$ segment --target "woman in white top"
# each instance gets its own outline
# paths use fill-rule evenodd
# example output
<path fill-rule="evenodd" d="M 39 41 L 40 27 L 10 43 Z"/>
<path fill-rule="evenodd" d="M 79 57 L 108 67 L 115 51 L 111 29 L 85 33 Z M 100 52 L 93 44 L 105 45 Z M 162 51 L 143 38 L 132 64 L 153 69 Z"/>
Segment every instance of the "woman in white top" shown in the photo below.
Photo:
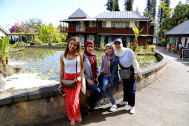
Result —
<path fill-rule="evenodd" d="M 129 69 L 133 72 L 132 73 L 129 79 L 122 79 L 123 85 L 123 93 L 124 91 L 123 101 L 118 104 L 121 105 L 126 105 L 128 101 L 128 105 L 130 105 L 131 109 L 130 108 L 130 113 L 133 114 L 135 113 L 135 98 L 136 84 L 135 80 L 137 80 L 138 76 L 141 77 L 141 71 L 137 61 L 136 60 L 135 56 L 132 50 L 128 48 L 124 48 L 122 44 L 122 40 L 119 38 L 118 38 L 114 40 L 115 50 L 116 50 L 116 54 L 119 58 L 119 64 L 122 69 Z"/>
<path fill-rule="evenodd" d="M 65 96 L 66 109 L 67 111 L 68 119 L 71 120 L 71 125 L 75 125 L 75 121 L 80 122 L 82 121 L 80 110 L 80 106 L 79 99 L 80 91 L 82 82 L 81 80 L 84 73 L 84 67 L 83 58 L 81 54 L 80 53 L 81 48 L 80 43 L 80 41 L 78 37 L 71 37 L 65 50 L 64 55 L 63 53 L 60 57 L 60 69 L 61 67 L 60 74 L 60 81 L 59 92 L 60 90 L 60 89 L 64 89 L 66 95 Z M 78 81 L 77 82 L 77 88 L 69 88 L 63 87 L 62 81 L 63 77 L 65 79 Z M 77 79 L 76 76 L 76 57 L 77 59 Z"/>

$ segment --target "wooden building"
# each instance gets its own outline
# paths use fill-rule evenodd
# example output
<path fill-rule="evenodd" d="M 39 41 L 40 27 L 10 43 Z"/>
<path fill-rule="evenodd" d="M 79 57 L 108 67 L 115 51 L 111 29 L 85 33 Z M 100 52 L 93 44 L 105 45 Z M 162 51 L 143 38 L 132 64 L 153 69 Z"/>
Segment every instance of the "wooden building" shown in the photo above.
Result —
<path fill-rule="evenodd" d="M 178 50 L 178 47 L 179 43 L 182 43 L 182 47 L 185 48 L 189 48 L 189 20 L 186 21 L 178 25 L 172 29 L 165 33 L 167 42 L 174 44 L 175 50 Z"/>
<path fill-rule="evenodd" d="M 135 36 L 134 35 L 133 29 L 136 25 L 139 29 L 139 30 L 143 29 L 142 33 L 141 34 L 146 36 L 147 37 L 141 36 L 138 37 L 138 45 L 142 45 L 151 44 L 153 43 L 154 25 L 150 19 L 151 18 L 146 18 L 140 15 L 133 11 L 106 11 L 98 15 L 93 18 L 90 18 L 83 10 L 79 8 L 72 15 L 67 18 L 69 19 L 60 20 L 61 28 L 60 26 L 60 31 L 64 33 L 67 32 L 69 37 L 76 36 L 80 37 L 81 41 L 81 45 L 84 46 L 84 44 L 87 40 L 91 40 L 95 41 L 97 40 L 104 43 L 108 43 L 114 41 L 115 38 L 121 38 L 123 42 L 123 45 L 126 46 L 130 43 L 135 41 L 134 40 Z"/>

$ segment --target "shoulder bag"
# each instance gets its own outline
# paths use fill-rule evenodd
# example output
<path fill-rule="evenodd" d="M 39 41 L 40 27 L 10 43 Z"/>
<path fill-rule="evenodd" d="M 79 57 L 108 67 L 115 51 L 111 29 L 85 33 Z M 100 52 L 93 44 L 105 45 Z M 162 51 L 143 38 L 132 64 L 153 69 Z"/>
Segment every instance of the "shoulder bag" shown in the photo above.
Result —
<path fill-rule="evenodd" d="M 77 81 L 73 80 L 62 79 L 63 87 L 68 88 L 77 88 Z M 76 58 L 76 80 L 77 78 L 77 56 Z"/>
<path fill-rule="evenodd" d="M 132 71 L 130 69 L 132 68 L 132 66 L 128 68 L 123 68 L 120 64 L 121 70 L 119 70 L 120 75 L 121 79 L 130 79 L 131 76 L 132 74 Z M 129 56 L 128 52 L 126 52 L 129 58 L 130 58 L 130 60 L 131 60 L 130 56 Z M 131 61 L 132 62 L 132 61 Z"/>

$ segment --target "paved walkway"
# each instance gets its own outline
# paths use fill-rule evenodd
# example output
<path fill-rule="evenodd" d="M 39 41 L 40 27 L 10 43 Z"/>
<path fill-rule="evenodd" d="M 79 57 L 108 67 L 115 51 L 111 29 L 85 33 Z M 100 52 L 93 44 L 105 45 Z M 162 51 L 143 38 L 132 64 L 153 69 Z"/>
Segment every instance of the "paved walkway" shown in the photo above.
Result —
<path fill-rule="evenodd" d="M 159 79 L 149 86 L 136 93 L 136 113 L 130 116 L 128 109 L 129 109 L 128 105 L 124 107 L 120 107 L 114 112 L 108 112 L 110 104 L 104 106 L 96 110 L 90 115 L 83 113 L 82 115 L 83 119 L 83 123 L 78 123 L 75 125 L 82 126 L 188 126 L 189 124 L 189 60 L 183 60 L 185 61 L 180 60 L 178 54 L 165 53 L 162 47 L 157 47 L 156 51 L 159 51 L 164 54 L 166 58 L 168 58 L 167 72 Z M 53 126 L 65 126 L 70 125 L 68 119 L 64 118 L 65 119 L 58 120 L 44 125 Z M 122 100 L 118 100 L 117 103 Z"/>

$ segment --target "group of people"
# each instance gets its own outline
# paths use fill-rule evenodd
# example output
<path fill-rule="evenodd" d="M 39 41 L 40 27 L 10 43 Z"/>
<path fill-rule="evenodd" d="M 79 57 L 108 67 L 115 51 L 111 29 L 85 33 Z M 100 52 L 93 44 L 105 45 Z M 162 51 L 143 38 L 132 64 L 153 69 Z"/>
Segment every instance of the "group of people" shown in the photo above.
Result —
<path fill-rule="evenodd" d="M 169 52 L 170 49 L 172 54 L 173 53 L 175 48 L 174 44 L 170 43 L 167 43 L 166 46 L 166 52 Z M 182 49 L 182 43 L 179 43 L 178 46 L 178 53 L 180 56 Z"/>
<path fill-rule="evenodd" d="M 169 52 L 170 49 L 172 54 L 174 51 L 174 44 L 170 43 L 167 43 L 166 48 L 166 52 Z"/>
<path fill-rule="evenodd" d="M 97 102 L 101 99 L 103 99 L 104 95 L 109 99 L 112 105 L 110 108 L 110 111 L 115 111 L 117 107 L 116 101 L 115 101 L 111 92 L 111 91 L 114 86 L 118 90 L 119 79 L 118 72 L 118 65 L 120 65 L 121 69 L 131 69 L 131 75 L 129 79 L 122 79 L 123 85 L 123 101 L 118 104 L 120 105 L 124 105 L 128 104 L 131 108 L 129 113 L 134 114 L 135 112 L 135 101 L 136 81 L 138 77 L 141 77 L 141 73 L 140 68 L 133 52 L 131 49 L 123 47 L 122 40 L 119 38 L 115 39 L 114 42 L 115 50 L 111 44 L 105 44 L 105 53 L 102 57 L 102 62 L 100 70 L 98 69 L 97 64 L 97 58 L 94 52 L 93 53 L 94 47 L 94 41 L 88 40 L 85 44 L 85 49 L 83 54 L 81 54 L 80 38 L 76 37 L 71 37 L 66 48 L 64 53 L 60 57 L 60 68 L 61 66 L 60 75 L 60 83 L 59 90 L 64 89 L 65 94 L 65 99 L 66 107 L 68 118 L 71 122 L 70 125 L 75 125 L 75 122 L 82 122 L 82 119 L 80 111 L 80 107 L 79 98 L 82 81 L 86 81 L 86 88 L 91 90 L 91 94 L 88 98 L 86 106 L 88 115 L 90 114 L 92 109 L 94 108 Z M 66 79 L 73 80 L 77 81 L 77 88 L 69 88 L 63 87 L 62 79 Z M 76 58 L 78 62 L 77 66 L 77 73 L 75 67 L 76 65 Z M 83 76 L 85 76 L 85 80 L 82 80 Z M 76 79 L 76 72 L 78 77 Z"/>

